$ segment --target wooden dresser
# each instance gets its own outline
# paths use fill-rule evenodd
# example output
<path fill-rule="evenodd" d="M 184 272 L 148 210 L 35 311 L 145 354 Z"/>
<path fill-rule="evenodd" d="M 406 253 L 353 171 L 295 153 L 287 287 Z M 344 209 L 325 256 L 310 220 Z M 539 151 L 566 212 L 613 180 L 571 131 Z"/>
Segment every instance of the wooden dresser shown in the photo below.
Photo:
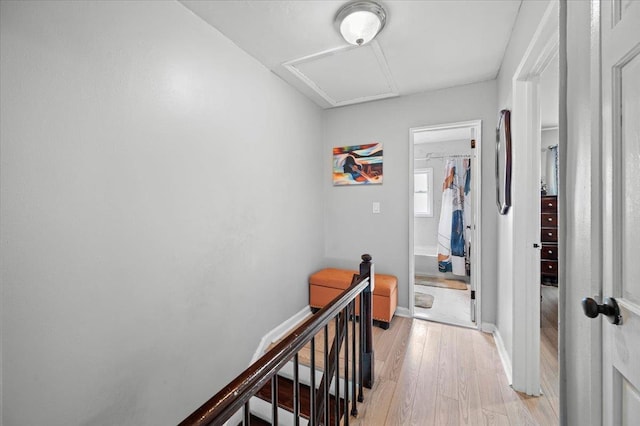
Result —
<path fill-rule="evenodd" d="M 541 196 L 541 240 L 542 244 L 541 253 L 541 263 L 540 267 L 541 273 L 541 284 L 558 286 L 558 232 L 557 196 Z"/>

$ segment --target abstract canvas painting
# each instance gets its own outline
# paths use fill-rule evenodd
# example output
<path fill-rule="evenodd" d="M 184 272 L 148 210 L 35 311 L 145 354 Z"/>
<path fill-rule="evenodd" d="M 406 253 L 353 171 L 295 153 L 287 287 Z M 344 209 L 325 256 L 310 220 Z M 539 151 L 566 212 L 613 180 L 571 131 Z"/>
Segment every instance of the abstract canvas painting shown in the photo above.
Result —
<path fill-rule="evenodd" d="M 381 184 L 383 180 L 383 154 L 382 143 L 375 142 L 369 144 L 338 147 L 333 148 L 333 183 L 336 186 L 349 185 L 374 184 Z"/>

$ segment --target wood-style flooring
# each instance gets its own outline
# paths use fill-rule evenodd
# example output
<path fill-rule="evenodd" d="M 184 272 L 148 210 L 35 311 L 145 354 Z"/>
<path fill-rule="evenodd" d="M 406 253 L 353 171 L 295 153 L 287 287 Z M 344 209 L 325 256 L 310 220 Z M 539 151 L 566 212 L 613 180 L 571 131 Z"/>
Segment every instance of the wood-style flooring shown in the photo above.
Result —
<path fill-rule="evenodd" d="M 540 358 L 541 386 L 542 391 L 552 406 L 556 417 L 559 417 L 559 380 L 558 349 L 558 288 L 556 287 L 541 285 L 541 328 L 540 332 L 541 340 L 541 354 Z"/>
<path fill-rule="evenodd" d="M 378 425 L 557 425 L 559 421 L 557 341 L 557 288 L 543 286 L 541 309 L 541 384 L 543 396 L 531 397 L 514 391 L 509 385 L 492 335 L 473 329 L 395 316 L 388 331 L 374 326 L 375 382 L 372 390 L 365 389 L 365 402 L 358 405 L 359 415 L 348 420 L 351 425 L 373 426 Z M 301 363 L 306 364 L 310 352 L 300 353 Z M 315 350 L 322 351 L 321 332 Z M 316 357 L 321 362 L 322 357 L 319 352 Z"/>
<path fill-rule="evenodd" d="M 508 384 L 492 335 L 471 329 L 446 325 L 415 319 L 395 317 L 390 329 L 376 335 L 375 348 L 376 381 L 372 390 L 365 390 L 365 402 L 359 406 L 358 418 L 350 417 L 350 425 L 558 425 L 557 405 L 546 394 L 539 397 L 530 397 L 514 391 Z"/>

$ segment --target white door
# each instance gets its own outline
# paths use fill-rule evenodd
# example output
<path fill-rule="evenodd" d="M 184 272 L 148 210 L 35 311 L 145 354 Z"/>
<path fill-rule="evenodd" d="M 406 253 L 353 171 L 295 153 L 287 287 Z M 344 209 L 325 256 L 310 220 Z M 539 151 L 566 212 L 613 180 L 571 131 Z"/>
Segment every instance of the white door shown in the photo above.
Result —
<path fill-rule="evenodd" d="M 602 0 L 600 4 L 601 18 L 601 49 L 603 168 L 604 183 L 603 232 L 603 297 L 614 297 L 620 307 L 621 323 L 616 326 L 603 317 L 603 416 L 605 425 L 638 425 L 640 421 L 640 67 L 640 0 Z"/>

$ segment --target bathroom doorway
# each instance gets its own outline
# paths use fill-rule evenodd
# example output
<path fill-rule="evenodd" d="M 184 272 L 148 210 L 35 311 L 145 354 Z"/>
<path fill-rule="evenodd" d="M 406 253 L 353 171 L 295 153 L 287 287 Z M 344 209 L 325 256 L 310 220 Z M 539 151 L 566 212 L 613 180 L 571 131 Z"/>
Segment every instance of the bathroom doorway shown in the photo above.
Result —
<path fill-rule="evenodd" d="M 411 174 L 410 179 L 410 293 L 412 315 L 417 318 L 461 326 L 477 328 L 480 323 L 480 234 L 478 213 L 480 209 L 481 177 L 480 169 L 481 121 L 476 121 L 415 128 L 410 129 Z"/>

